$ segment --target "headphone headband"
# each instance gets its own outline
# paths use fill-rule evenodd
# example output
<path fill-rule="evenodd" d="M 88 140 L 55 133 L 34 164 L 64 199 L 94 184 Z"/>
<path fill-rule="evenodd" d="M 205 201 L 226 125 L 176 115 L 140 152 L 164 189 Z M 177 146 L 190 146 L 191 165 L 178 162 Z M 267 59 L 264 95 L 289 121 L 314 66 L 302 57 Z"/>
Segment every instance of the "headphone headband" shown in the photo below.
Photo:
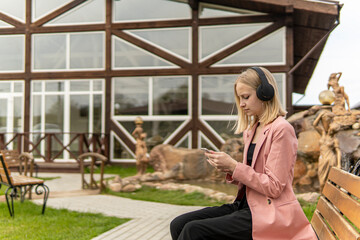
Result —
<path fill-rule="evenodd" d="M 272 99 L 274 96 L 274 90 L 273 86 L 269 83 L 266 77 L 264 72 L 258 67 L 251 67 L 250 69 L 254 70 L 257 74 L 259 77 L 261 81 L 261 83 L 256 90 L 257 96 L 260 100 L 264 101 L 268 101 Z"/>

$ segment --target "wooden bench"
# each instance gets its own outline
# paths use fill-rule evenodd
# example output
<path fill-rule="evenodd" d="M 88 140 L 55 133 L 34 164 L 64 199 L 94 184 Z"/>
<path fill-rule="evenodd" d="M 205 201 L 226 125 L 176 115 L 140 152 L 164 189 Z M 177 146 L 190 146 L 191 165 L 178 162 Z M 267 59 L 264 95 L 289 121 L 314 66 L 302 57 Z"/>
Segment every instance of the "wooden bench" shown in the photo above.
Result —
<path fill-rule="evenodd" d="M 25 198 L 26 193 L 31 190 L 35 185 L 35 193 L 38 195 L 44 194 L 44 199 L 43 203 L 42 214 L 44 214 L 47 200 L 50 191 L 48 187 L 44 184 L 44 180 L 34 178 L 22 175 L 12 175 L 7 163 L 4 159 L 2 154 L 0 154 L 0 189 L 2 185 L 8 186 L 5 192 L 6 200 L 10 216 L 14 217 L 14 199 L 20 196 L 21 202 L 23 202 Z M 40 186 L 43 189 L 39 189 Z M 11 201 L 9 201 L 9 196 L 10 198 Z"/>
<path fill-rule="evenodd" d="M 101 154 L 93 152 L 87 152 L 89 153 L 84 153 L 77 157 L 80 164 L 80 168 L 82 179 L 82 188 L 85 189 L 95 189 L 100 188 L 100 192 L 101 192 L 105 189 L 105 185 L 103 183 L 104 166 L 107 161 L 107 157 Z M 99 187 L 94 178 L 94 169 L 96 165 L 100 165 L 100 187 Z M 89 184 L 85 179 L 85 169 L 86 165 L 90 167 L 90 177 Z M 86 162 L 85 159 L 86 159 L 90 157 L 90 161 Z"/>
<path fill-rule="evenodd" d="M 360 235 L 359 231 L 360 225 L 360 177 L 342 170 L 333 167 L 330 171 L 328 178 L 318 202 L 317 207 L 312 218 L 311 223 L 320 240 L 360 240 Z"/>
<path fill-rule="evenodd" d="M 38 167 L 36 163 L 34 161 L 32 154 L 25 152 L 20 154 L 17 150 L 1 150 L 1 152 L 9 168 L 17 168 L 19 173 L 24 175 L 27 176 L 29 172 L 29 177 L 33 177 L 34 168 L 36 172 L 36 177 L 38 172 Z"/>

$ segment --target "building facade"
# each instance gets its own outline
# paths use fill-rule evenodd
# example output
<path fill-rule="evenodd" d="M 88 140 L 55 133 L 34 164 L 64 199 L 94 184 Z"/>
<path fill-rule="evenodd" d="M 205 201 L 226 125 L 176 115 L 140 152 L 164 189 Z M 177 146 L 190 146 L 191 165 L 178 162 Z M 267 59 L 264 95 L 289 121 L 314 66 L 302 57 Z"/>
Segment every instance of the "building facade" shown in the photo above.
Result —
<path fill-rule="evenodd" d="M 101 151 L 115 162 L 134 162 L 135 140 L 131 134 L 135 127 L 134 121 L 139 115 L 143 120 L 149 148 L 162 143 L 189 148 L 207 147 L 217 149 L 229 138 L 234 137 L 232 130 L 237 115 L 233 97 L 233 83 L 240 72 L 251 66 L 264 66 L 273 72 L 279 87 L 282 103 L 291 114 L 293 110 L 291 96 L 293 92 L 303 93 L 331 29 L 337 22 L 340 7 L 337 2 L 279 1 L 254 0 L 250 1 L 135 0 L 1 0 L 0 5 L 0 107 L 0 136 L 1 148 L 15 149 L 32 152 L 41 162 L 67 161 L 86 151 Z"/>

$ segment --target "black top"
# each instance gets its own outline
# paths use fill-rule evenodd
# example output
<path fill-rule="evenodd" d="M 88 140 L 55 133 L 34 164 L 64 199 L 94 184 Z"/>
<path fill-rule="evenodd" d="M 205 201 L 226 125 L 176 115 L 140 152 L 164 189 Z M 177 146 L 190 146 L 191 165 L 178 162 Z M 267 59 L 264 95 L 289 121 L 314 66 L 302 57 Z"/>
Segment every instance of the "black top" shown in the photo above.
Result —
<path fill-rule="evenodd" d="M 251 143 L 248 150 L 247 159 L 247 165 L 251 166 L 253 157 L 254 150 L 256 145 L 255 143 Z"/>
<path fill-rule="evenodd" d="M 251 143 L 248 149 L 247 160 L 247 165 L 251 166 L 253 158 L 254 150 L 256 145 L 255 143 Z M 243 208 L 249 208 L 246 197 L 246 185 L 244 188 L 244 194 L 240 202 L 240 206 L 241 210 Z"/>

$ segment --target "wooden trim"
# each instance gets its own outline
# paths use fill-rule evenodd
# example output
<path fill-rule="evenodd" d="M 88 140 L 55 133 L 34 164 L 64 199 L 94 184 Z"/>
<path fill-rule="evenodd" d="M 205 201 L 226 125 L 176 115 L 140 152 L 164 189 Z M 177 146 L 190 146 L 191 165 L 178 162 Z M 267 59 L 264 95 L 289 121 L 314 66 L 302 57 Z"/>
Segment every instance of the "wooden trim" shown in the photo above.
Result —
<path fill-rule="evenodd" d="M 285 72 L 287 72 L 293 67 L 294 63 L 294 37 L 293 18 L 293 14 L 288 14 L 285 21 L 286 23 L 286 65 L 290 68 Z M 286 85 L 286 111 L 288 112 L 288 116 L 291 116 L 294 112 L 292 101 L 292 93 L 294 90 L 294 78 L 293 74 L 286 74 L 286 79 L 285 77 Z"/>
<path fill-rule="evenodd" d="M 200 68 L 199 67 L 198 72 L 200 75 L 207 74 L 238 74 L 242 72 L 244 70 L 248 68 L 254 66 L 252 65 L 244 65 L 240 66 L 230 66 L 218 67 Z M 280 65 L 276 66 L 272 65 L 261 65 L 266 68 L 273 73 L 279 73 L 286 72 L 291 68 L 285 65 Z"/>
<path fill-rule="evenodd" d="M 189 121 L 173 138 L 167 143 L 173 145 L 174 145 L 179 141 L 180 141 L 182 137 L 186 135 L 187 132 L 191 131 L 192 123 L 193 122 Z"/>
<path fill-rule="evenodd" d="M 191 132 L 192 130 L 191 139 L 192 148 L 198 148 L 198 124 L 197 124 L 199 116 L 199 80 L 198 76 L 199 76 L 198 72 L 199 68 L 199 58 L 198 54 L 199 46 L 199 28 L 198 24 L 199 22 L 198 13 L 198 9 L 192 11 L 192 20 L 193 18 L 192 25 L 192 61 L 191 72 L 192 80 L 191 78 L 192 84 L 192 109 Z"/>
<path fill-rule="evenodd" d="M 79 32 L 98 31 L 104 31 L 106 28 L 106 24 L 90 24 L 88 25 L 82 25 L 62 26 L 49 26 L 33 27 L 31 28 L 31 32 L 34 33 L 53 33 L 72 32 Z"/>
<path fill-rule="evenodd" d="M 197 120 L 197 124 L 199 128 L 200 131 L 213 143 L 214 143 L 216 147 L 220 149 L 223 143 L 213 134 L 213 132 L 208 129 L 201 121 Z"/>
<path fill-rule="evenodd" d="M 199 19 L 199 26 L 218 25 L 242 24 L 249 23 L 275 22 L 278 21 L 282 18 L 277 15 L 254 15 L 250 16 L 245 16 L 229 17 L 219 18 Z"/>
<path fill-rule="evenodd" d="M 5 14 L 0 12 L 0 20 L 1 20 L 5 22 L 14 26 L 15 27 L 25 27 L 25 24 Z"/>
<path fill-rule="evenodd" d="M 193 20 L 189 19 L 184 19 L 186 20 L 174 20 L 156 21 L 136 22 L 116 23 L 112 23 L 112 29 L 117 30 L 136 29 L 157 28 L 181 27 L 191 26 Z"/>
<path fill-rule="evenodd" d="M 274 23 L 267 27 L 255 33 L 227 48 L 206 60 L 200 63 L 200 67 L 203 68 L 208 67 L 213 64 L 223 59 L 236 52 L 245 47 L 262 38 L 271 33 L 284 26 L 284 20 L 278 20 L 280 21 Z"/>
<path fill-rule="evenodd" d="M 32 27 L 37 27 L 41 26 L 46 23 L 50 21 L 64 13 L 73 8 L 74 8 L 87 1 L 88 0 L 75 0 L 70 2 L 64 6 L 56 10 L 42 18 L 31 24 Z"/>
<path fill-rule="evenodd" d="M 156 76 L 154 75 L 162 76 L 175 75 L 173 76 L 180 75 L 190 75 L 191 73 L 189 69 L 186 69 L 177 68 L 173 69 L 144 69 L 124 70 L 114 70 L 111 72 L 111 76 L 115 77 L 118 76 Z"/>
<path fill-rule="evenodd" d="M 105 132 L 109 137 L 110 135 L 110 129 L 111 129 L 109 120 L 107 119 L 111 119 L 111 104 L 112 82 L 111 73 L 110 75 L 111 69 L 111 58 L 112 54 L 111 49 L 111 30 L 112 8 L 112 0 L 106 0 L 106 24 L 105 33 L 106 31 L 105 38 L 105 76 L 106 74 L 105 81 L 105 120 L 104 124 Z M 109 144 L 110 140 L 108 137 L 105 146 L 105 154 L 110 157 L 110 153 Z"/>
<path fill-rule="evenodd" d="M 145 42 L 133 36 L 122 31 L 117 30 L 113 30 L 112 33 L 118 37 L 127 41 L 143 49 L 158 56 L 179 66 L 183 68 L 190 68 L 191 64 L 173 55 L 172 55 L 165 51 L 155 46 Z"/>

